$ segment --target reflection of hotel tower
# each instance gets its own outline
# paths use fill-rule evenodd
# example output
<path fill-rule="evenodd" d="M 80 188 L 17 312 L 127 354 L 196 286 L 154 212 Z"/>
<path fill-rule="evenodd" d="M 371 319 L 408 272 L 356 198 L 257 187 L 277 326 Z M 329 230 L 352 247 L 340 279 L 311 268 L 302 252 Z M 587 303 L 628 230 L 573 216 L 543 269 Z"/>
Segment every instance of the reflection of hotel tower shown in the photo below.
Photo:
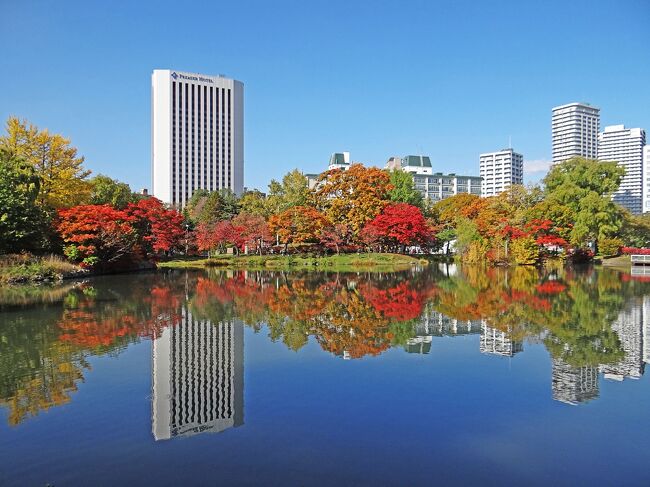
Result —
<path fill-rule="evenodd" d="M 644 318 L 644 314 L 647 310 L 645 305 L 648 301 L 648 296 L 635 300 L 630 301 L 611 326 L 613 331 L 616 332 L 619 338 L 621 347 L 625 354 L 624 358 L 619 362 L 615 364 L 604 364 L 600 366 L 600 370 L 604 375 L 605 378 L 620 381 L 627 377 L 635 379 L 639 379 L 642 375 L 644 371 L 644 346 L 643 342 L 645 329 L 648 325 Z"/>
<path fill-rule="evenodd" d="M 579 403 L 586 402 L 597 397 L 599 393 L 598 376 L 598 367 L 592 366 L 576 367 L 568 364 L 561 359 L 555 357 L 552 361 L 552 389 L 553 399 L 555 400 L 574 405 Z"/>
<path fill-rule="evenodd" d="M 156 441 L 206 432 L 219 432 L 231 427 L 243 425 L 243 328 L 240 323 L 228 322 L 214 324 L 206 320 L 195 320 L 186 308 L 181 323 L 165 329 L 160 337 L 153 342 L 152 353 L 153 358 L 152 371 L 152 430 Z"/>
<path fill-rule="evenodd" d="M 641 312 L 643 335 L 643 360 L 646 364 L 650 364 L 650 295 L 646 296 L 643 296 L 643 303 L 641 306 Z"/>
<path fill-rule="evenodd" d="M 512 340 L 509 333 L 488 326 L 486 321 L 482 320 L 481 325 L 480 348 L 480 353 L 493 354 L 512 357 L 517 353 L 523 351 L 523 343 L 520 341 L 516 341 Z"/>

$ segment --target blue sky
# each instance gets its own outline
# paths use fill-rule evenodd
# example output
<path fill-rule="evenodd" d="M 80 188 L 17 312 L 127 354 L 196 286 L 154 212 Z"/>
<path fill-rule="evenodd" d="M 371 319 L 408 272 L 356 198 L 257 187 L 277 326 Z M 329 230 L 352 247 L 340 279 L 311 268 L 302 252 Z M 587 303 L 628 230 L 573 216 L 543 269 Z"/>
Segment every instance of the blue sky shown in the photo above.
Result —
<path fill-rule="evenodd" d="M 368 1 L 104 2 L 94 1 L 38 2 L 26 0 L 0 0 L 0 43 L 3 47 L 0 81 L 0 117 L 21 116 L 41 127 L 69 136 L 85 157 L 89 169 L 129 182 L 135 189 L 150 186 L 150 74 L 155 67 L 231 76 L 245 83 L 245 185 L 262 188 L 294 167 L 311 173 L 325 169 L 330 152 L 349 150 L 353 160 L 382 167 L 390 155 L 429 154 L 437 170 L 478 175 L 478 154 L 507 147 L 509 138 L 528 163 L 527 180 L 534 181 L 544 173 L 529 170 L 544 167 L 550 156 L 550 111 L 553 106 L 574 101 L 587 101 L 601 108 L 601 126 L 621 123 L 650 130 L 650 0 L 604 1 L 460 1 L 374 2 Z"/>

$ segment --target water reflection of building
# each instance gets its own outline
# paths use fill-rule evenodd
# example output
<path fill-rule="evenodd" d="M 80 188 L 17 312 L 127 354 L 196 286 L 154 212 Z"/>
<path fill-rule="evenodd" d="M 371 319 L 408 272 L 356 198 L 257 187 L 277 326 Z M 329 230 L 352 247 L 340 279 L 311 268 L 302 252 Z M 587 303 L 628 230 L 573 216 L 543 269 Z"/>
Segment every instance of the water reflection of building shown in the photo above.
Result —
<path fill-rule="evenodd" d="M 517 353 L 523 351 L 523 342 L 513 340 L 508 332 L 503 331 L 489 326 L 485 320 L 482 320 L 480 330 L 481 334 L 480 341 L 480 352 L 482 353 L 499 355 L 512 357 Z"/>
<path fill-rule="evenodd" d="M 620 345 L 625 355 L 623 359 L 619 362 L 614 364 L 604 364 L 600 366 L 600 370 L 604 375 L 605 378 L 620 381 L 626 378 L 640 379 L 644 371 L 643 354 L 644 306 L 645 298 L 641 298 L 643 299 L 630 301 L 612 324 L 611 329 L 618 334 Z"/>
<path fill-rule="evenodd" d="M 642 329 L 643 351 L 643 361 L 646 363 L 650 363 L 650 295 L 643 296 L 642 311 Z"/>
<path fill-rule="evenodd" d="M 156 441 L 206 432 L 219 432 L 231 427 L 243 425 L 243 328 L 240 323 L 228 322 L 214 324 L 207 320 L 195 320 L 188 310 L 184 310 L 182 322 L 166 329 L 153 343 L 152 350 L 153 361 L 152 366 L 152 430 Z"/>
<path fill-rule="evenodd" d="M 575 367 L 558 358 L 552 359 L 552 391 L 553 399 L 555 400 L 574 405 L 586 402 L 598 397 L 599 392 L 598 375 L 598 368 L 594 366 Z"/>
<path fill-rule="evenodd" d="M 439 312 L 428 309 L 426 309 L 415 326 L 415 336 L 407 340 L 405 350 L 410 353 L 415 353 L 426 354 L 430 352 L 432 340 L 433 336 L 452 336 L 474 334 L 480 333 L 480 320 L 460 320 L 451 318 Z"/>

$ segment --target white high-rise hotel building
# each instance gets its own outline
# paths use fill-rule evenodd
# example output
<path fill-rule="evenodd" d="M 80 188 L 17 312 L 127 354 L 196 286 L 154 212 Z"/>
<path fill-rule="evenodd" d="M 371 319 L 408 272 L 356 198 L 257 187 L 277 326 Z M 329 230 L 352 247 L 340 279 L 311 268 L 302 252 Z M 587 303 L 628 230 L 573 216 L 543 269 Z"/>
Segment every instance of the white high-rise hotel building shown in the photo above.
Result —
<path fill-rule="evenodd" d="M 606 126 L 603 132 L 598 135 L 598 159 L 602 161 L 614 161 L 625 170 L 619 189 L 613 196 L 613 200 L 629 209 L 634 214 L 641 214 L 643 210 L 644 178 L 643 174 L 644 164 L 643 158 L 646 139 L 645 130 L 638 128 L 626 129 L 624 125 Z"/>
<path fill-rule="evenodd" d="M 572 103 L 552 108 L 552 162 L 556 164 L 575 156 L 579 156 L 596 160 L 598 151 L 598 138 L 600 122 L 600 109 L 581 103 Z"/>
<path fill-rule="evenodd" d="M 220 76 L 212 76 L 168 70 L 153 70 L 152 79 L 152 194 L 164 202 L 180 207 L 184 206 L 196 189 L 216 190 L 227 188 L 238 194 L 243 191 L 243 83 Z"/>
<path fill-rule="evenodd" d="M 643 167 L 643 212 L 650 212 L 650 145 L 646 145 L 644 148 Z"/>
<path fill-rule="evenodd" d="M 480 155 L 480 177 L 482 178 L 481 187 L 481 197 L 487 197 L 495 196 L 506 190 L 512 185 L 519 184 L 523 184 L 523 155 L 515 152 L 513 149 L 505 149 L 497 152 L 485 153 Z"/>

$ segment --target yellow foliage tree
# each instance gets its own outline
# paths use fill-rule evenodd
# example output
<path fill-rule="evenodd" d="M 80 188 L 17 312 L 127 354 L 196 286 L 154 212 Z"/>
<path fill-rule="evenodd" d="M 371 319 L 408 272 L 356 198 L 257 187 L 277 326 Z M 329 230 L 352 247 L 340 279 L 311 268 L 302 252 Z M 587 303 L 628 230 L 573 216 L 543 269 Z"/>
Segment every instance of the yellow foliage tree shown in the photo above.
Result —
<path fill-rule="evenodd" d="M 69 207 L 88 202 L 91 194 L 91 186 L 87 179 L 91 172 L 83 167 L 84 158 L 78 155 L 78 150 L 70 145 L 70 140 L 58 134 L 52 134 L 47 130 L 40 130 L 32 124 L 11 116 L 6 123 L 7 132 L 5 136 L 0 137 L 0 147 L 4 147 L 13 154 L 22 158 L 33 167 L 40 180 L 40 189 L 37 202 L 41 207 L 62 208 Z"/>

